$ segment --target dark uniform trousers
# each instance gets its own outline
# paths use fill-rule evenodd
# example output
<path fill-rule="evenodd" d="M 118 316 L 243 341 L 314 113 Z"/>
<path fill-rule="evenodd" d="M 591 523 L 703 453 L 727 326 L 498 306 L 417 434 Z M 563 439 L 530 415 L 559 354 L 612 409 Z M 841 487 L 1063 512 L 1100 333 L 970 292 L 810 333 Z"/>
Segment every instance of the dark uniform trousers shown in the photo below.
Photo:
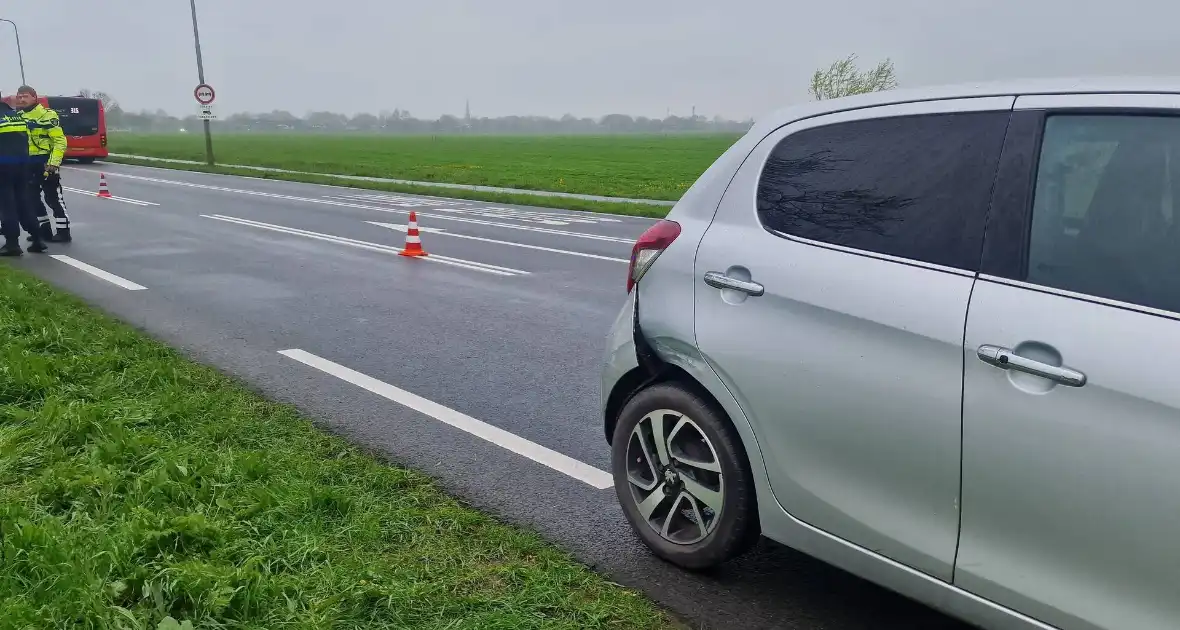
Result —
<path fill-rule="evenodd" d="M 35 215 L 41 238 L 45 240 L 52 240 L 55 234 L 60 238 L 68 239 L 70 235 L 70 223 L 66 208 L 60 176 L 60 172 L 46 173 L 46 166 L 49 155 L 32 156 L 33 164 L 30 174 L 28 199 L 35 209 Z M 46 209 L 47 205 L 52 212 L 52 220 Z M 40 201 L 44 193 L 44 206 Z"/>
<path fill-rule="evenodd" d="M 22 227 L 31 234 L 35 234 L 38 226 L 35 210 L 28 196 L 29 188 L 28 184 L 32 168 L 28 163 L 14 163 L 13 161 L 0 159 L 0 233 L 6 242 L 15 245 L 18 241 Z"/>

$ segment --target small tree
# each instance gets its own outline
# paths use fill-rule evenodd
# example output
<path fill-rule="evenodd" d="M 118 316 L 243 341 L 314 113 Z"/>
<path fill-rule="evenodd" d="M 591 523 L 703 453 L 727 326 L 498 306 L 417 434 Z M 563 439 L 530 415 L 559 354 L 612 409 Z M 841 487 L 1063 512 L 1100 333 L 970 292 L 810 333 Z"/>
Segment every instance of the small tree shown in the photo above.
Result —
<path fill-rule="evenodd" d="M 893 89 L 898 86 L 892 61 L 888 59 L 882 61 L 870 70 L 862 72 L 857 68 L 855 63 L 857 56 L 853 54 L 844 59 L 835 62 L 826 69 L 816 70 L 811 80 L 809 91 L 816 100 L 823 100 L 852 95 Z"/>
<path fill-rule="evenodd" d="M 95 91 L 84 88 L 79 90 L 77 96 L 85 98 L 93 98 L 102 102 L 104 110 L 108 111 L 120 108 L 118 101 L 109 94 L 102 91 Z"/>

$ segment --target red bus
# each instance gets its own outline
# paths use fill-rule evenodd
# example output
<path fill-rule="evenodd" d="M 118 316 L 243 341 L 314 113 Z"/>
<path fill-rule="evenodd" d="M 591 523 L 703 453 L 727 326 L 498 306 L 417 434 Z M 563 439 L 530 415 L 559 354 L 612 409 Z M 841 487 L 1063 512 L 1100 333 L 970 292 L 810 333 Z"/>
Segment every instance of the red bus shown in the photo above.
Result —
<path fill-rule="evenodd" d="M 97 99 L 72 96 L 43 96 L 38 99 L 42 105 L 57 112 L 61 121 L 63 131 L 67 138 L 66 158 L 77 160 L 82 163 L 93 163 L 95 159 L 108 157 L 105 111 L 101 101 Z M 3 100 L 12 106 L 12 96 L 4 96 Z"/>

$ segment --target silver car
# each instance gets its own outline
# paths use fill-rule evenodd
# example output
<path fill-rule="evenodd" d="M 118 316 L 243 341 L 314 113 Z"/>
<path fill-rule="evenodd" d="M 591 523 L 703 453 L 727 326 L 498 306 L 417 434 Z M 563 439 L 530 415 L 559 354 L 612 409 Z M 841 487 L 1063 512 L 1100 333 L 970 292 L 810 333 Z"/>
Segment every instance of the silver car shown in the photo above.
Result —
<path fill-rule="evenodd" d="M 959 86 L 886 92 L 794 106 L 766 117 L 716 161 L 662 220 L 635 243 L 625 302 L 610 333 L 602 378 L 602 408 L 618 498 L 635 532 L 658 556 L 689 569 L 707 568 L 737 556 L 763 535 L 985 628 L 1180 629 L 1180 83 L 1114 79 Z"/>

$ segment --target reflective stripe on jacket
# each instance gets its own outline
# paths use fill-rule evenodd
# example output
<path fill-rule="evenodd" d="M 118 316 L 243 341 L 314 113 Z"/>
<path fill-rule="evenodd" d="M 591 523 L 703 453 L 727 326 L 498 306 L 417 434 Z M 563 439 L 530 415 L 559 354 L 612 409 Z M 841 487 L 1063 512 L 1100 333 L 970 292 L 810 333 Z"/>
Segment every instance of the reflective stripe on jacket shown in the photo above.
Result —
<path fill-rule="evenodd" d="M 30 143 L 26 119 L 17 111 L 6 105 L 0 105 L 0 164 L 13 164 L 29 162 Z"/>
<path fill-rule="evenodd" d="M 68 144 L 64 133 L 61 128 L 60 119 L 56 111 L 49 109 L 38 103 L 34 108 L 20 112 L 26 122 L 28 131 L 29 156 L 40 156 L 49 155 L 48 164 L 60 167 Z"/>

